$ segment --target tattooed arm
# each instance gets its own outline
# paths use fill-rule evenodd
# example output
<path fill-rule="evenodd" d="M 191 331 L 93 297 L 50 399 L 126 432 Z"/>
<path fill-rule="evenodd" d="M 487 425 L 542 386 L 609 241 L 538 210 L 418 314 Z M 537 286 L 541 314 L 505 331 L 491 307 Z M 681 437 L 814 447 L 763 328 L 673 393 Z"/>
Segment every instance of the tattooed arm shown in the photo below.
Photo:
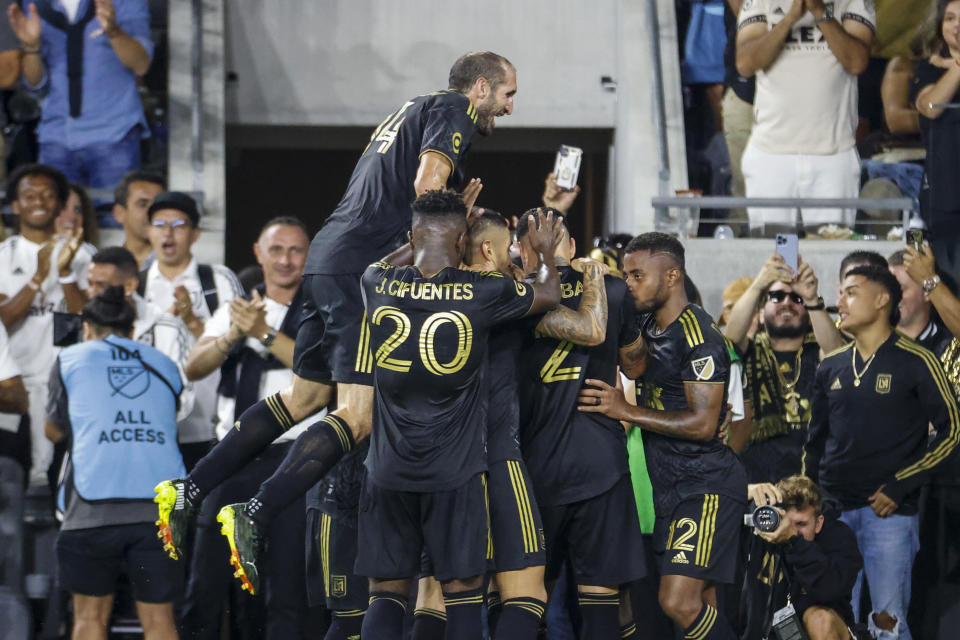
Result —
<path fill-rule="evenodd" d="M 681 439 L 697 441 L 709 441 L 716 436 L 725 387 L 723 382 L 684 382 L 686 400 L 689 410 L 665 411 L 648 409 L 631 405 L 625 399 L 621 390 L 607 384 L 601 380 L 587 379 L 578 399 L 581 404 L 578 409 L 585 412 L 598 412 L 618 420 L 626 420 L 639 426 L 645 430 Z"/>
<path fill-rule="evenodd" d="M 641 336 L 636 341 L 631 344 L 620 348 L 619 352 L 620 368 L 621 372 L 628 378 L 632 380 L 638 379 L 645 373 L 647 358 L 647 347 Z"/>
<path fill-rule="evenodd" d="M 571 342 L 578 345 L 593 346 L 601 344 L 605 341 L 608 312 L 606 287 L 604 281 L 604 276 L 608 269 L 601 263 L 591 260 L 574 261 L 572 266 L 583 274 L 583 288 L 579 310 L 575 311 L 564 306 L 560 305 L 542 318 L 536 328 L 539 333 L 548 337 Z"/>

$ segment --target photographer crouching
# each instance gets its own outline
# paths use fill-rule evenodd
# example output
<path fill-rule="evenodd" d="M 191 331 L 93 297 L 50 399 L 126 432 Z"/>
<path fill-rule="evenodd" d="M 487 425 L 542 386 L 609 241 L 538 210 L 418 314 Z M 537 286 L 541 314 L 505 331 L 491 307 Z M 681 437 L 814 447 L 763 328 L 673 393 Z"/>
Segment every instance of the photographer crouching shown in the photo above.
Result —
<path fill-rule="evenodd" d="M 71 638 L 106 638 L 119 571 L 125 564 L 145 638 L 152 640 L 177 639 L 172 603 L 182 589 L 181 569 L 157 544 L 154 524 L 156 509 L 152 499 L 154 486 L 163 479 L 185 473 L 177 442 L 177 409 L 189 411 L 188 401 L 180 403 L 183 386 L 177 364 L 152 347 L 130 340 L 135 316 L 122 287 L 110 287 L 87 303 L 82 313 L 82 342 L 64 349 L 59 355 L 50 376 L 46 434 L 53 441 L 67 438 L 70 458 L 60 486 L 60 507 L 65 514 L 56 545 L 61 586 L 72 594 L 74 620 Z"/>
<path fill-rule="evenodd" d="M 820 489 L 807 476 L 795 475 L 781 480 L 775 485 L 767 483 L 748 485 L 748 496 L 758 508 L 753 517 L 755 532 L 764 542 L 757 541 L 752 546 L 745 587 L 753 596 L 745 600 L 757 614 L 752 628 L 756 630 L 741 637 L 783 640 L 804 637 L 797 634 L 801 626 L 811 640 L 847 640 L 854 637 L 852 630 L 854 619 L 850 602 L 853 587 L 863 563 L 853 531 L 833 514 L 825 514 Z"/>

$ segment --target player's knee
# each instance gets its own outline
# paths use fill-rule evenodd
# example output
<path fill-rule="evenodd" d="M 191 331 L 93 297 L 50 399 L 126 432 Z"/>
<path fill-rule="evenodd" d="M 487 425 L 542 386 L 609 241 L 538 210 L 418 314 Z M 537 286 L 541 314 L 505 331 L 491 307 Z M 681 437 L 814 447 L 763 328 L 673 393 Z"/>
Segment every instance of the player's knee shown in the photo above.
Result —
<path fill-rule="evenodd" d="M 687 594 L 680 590 L 668 589 L 661 588 L 659 595 L 659 604 L 666 615 L 683 628 L 688 627 L 699 613 L 703 605 L 701 598 L 692 598 Z"/>
<path fill-rule="evenodd" d="M 833 610 L 822 607 L 810 607 L 804 613 L 802 617 L 804 626 L 812 640 L 833 640 L 842 637 L 837 634 L 837 624 L 839 621 L 842 629 L 843 625 L 838 616 Z"/>
<path fill-rule="evenodd" d="M 475 576 L 470 578 L 453 580 L 442 583 L 442 589 L 444 593 L 458 593 L 475 590 L 482 587 L 483 576 Z"/>

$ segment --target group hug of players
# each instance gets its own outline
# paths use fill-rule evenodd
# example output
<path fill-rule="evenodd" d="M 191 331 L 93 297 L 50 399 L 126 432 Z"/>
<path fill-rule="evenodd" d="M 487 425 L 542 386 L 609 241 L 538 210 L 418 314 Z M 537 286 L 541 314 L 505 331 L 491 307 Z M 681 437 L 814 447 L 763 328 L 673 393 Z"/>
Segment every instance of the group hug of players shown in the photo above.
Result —
<path fill-rule="evenodd" d="M 491 634 L 499 640 L 536 637 L 545 611 L 548 590 L 566 562 L 578 588 L 583 638 L 630 638 L 637 628 L 621 617 L 620 588 L 652 572 L 660 575 L 659 604 L 687 638 L 697 640 L 734 637 L 716 606 L 715 585 L 733 581 L 747 479 L 736 456 L 717 436 L 727 410 L 728 345 L 706 312 L 686 299 L 683 248 L 675 238 L 657 233 L 641 234 L 626 247 L 622 278 L 610 276 L 598 262 L 574 259 L 575 247 L 559 211 L 532 210 L 520 216 L 516 235 L 522 267 L 511 263 L 512 232 L 501 214 L 472 208 L 481 185 L 471 180 L 461 194 L 446 188 L 464 183 L 463 161 L 474 133 L 490 134 L 496 117 L 512 113 L 517 70 L 493 52 L 476 52 L 460 57 L 450 71 L 449 89 L 410 99 L 375 130 L 352 175 L 345 197 L 313 240 L 304 272 L 304 318 L 296 337 L 292 386 L 249 407 L 227 436 L 186 476 L 157 486 L 160 534 L 171 557 L 180 555 L 203 499 L 287 429 L 336 400 L 334 409 L 300 435 L 277 471 L 247 503 L 224 506 L 218 515 L 238 577 L 251 593 L 259 589 L 258 558 L 270 520 L 292 501 L 314 487 L 324 505 L 316 526 L 322 581 L 334 619 L 327 638 L 401 638 L 413 580 L 431 575 L 436 582 L 422 582 L 413 637 L 481 638 L 481 610 L 487 602 Z M 654 487 L 656 568 L 647 566 L 629 471 L 625 428 L 643 427 L 648 469 Z M 636 406 L 625 401 L 617 372 L 637 381 Z"/>

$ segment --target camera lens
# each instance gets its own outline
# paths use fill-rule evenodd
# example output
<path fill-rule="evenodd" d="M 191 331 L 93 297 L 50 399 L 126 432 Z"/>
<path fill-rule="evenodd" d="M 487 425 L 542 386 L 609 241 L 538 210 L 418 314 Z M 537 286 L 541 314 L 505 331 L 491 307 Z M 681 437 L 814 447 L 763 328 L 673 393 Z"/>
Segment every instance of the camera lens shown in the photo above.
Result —
<path fill-rule="evenodd" d="M 779 511 L 775 508 L 766 504 L 755 509 L 753 513 L 753 520 L 754 526 L 757 530 L 765 532 L 771 532 L 776 530 L 779 526 L 781 518 Z"/>

